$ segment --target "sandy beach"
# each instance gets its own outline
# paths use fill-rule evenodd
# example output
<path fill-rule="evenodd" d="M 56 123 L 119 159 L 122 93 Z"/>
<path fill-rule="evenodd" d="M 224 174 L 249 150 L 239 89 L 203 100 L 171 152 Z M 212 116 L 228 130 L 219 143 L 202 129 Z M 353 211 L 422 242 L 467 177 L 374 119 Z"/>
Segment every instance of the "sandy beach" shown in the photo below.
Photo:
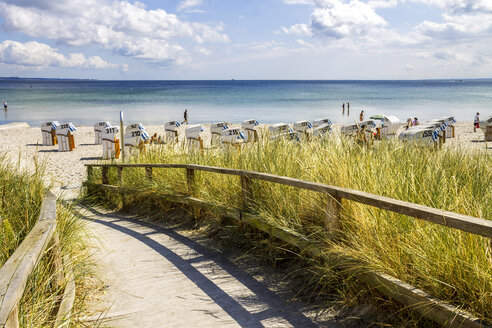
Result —
<path fill-rule="evenodd" d="M 0 127 L 0 153 L 5 153 L 13 163 L 19 163 L 24 168 L 34 168 L 36 158 L 38 163 L 44 163 L 46 167 L 47 178 L 53 181 L 57 187 L 64 189 L 78 189 L 85 179 L 86 171 L 84 164 L 93 163 L 101 160 L 102 150 L 102 145 L 94 145 L 94 127 L 78 126 L 75 135 L 76 148 L 70 152 L 58 152 L 58 146 L 42 146 L 41 132 L 40 127 L 30 127 L 25 123 L 11 123 Z M 478 151 L 491 151 L 490 145 L 487 150 L 484 140 L 483 132 L 479 129 L 474 134 L 471 122 L 460 122 L 456 125 L 456 138 L 446 140 L 444 147 L 453 147 Z M 164 125 L 145 126 L 149 135 L 155 134 L 164 135 Z M 205 125 L 205 147 L 210 144 L 210 134 L 209 125 Z M 339 131 L 341 124 L 335 124 L 335 134 Z M 184 128 L 182 125 L 179 132 L 180 136 L 184 136 Z"/>

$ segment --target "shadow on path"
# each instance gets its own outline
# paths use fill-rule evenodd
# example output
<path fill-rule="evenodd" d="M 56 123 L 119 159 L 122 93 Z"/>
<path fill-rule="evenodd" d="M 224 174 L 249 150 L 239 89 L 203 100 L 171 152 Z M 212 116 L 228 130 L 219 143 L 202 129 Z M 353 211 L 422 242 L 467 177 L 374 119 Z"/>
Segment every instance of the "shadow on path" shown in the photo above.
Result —
<path fill-rule="evenodd" d="M 93 208 L 82 205 L 80 206 L 101 218 L 83 217 L 83 218 L 106 226 L 128 235 L 145 244 L 163 256 L 184 274 L 187 278 L 191 280 L 242 327 L 264 327 L 260 321 L 271 318 L 282 318 L 295 327 L 317 327 L 317 325 L 304 315 L 297 306 L 287 303 L 273 292 L 268 289 L 266 285 L 256 280 L 240 269 L 221 254 L 205 247 L 193 240 L 181 235 L 173 230 L 138 220 L 116 215 L 112 213 L 108 214 L 102 213 Z M 250 313 L 238 302 L 192 265 L 194 263 L 211 260 L 234 278 L 252 291 L 257 296 L 255 301 L 269 306 L 266 310 L 256 313 Z M 181 257 L 168 248 L 148 237 L 152 234 L 163 234 L 183 244 L 202 255 L 197 258 L 187 260 Z M 152 229 L 153 232 L 142 233 L 119 225 L 118 222 L 129 222 L 133 224 Z M 103 218 L 112 219 L 109 222 Z"/>

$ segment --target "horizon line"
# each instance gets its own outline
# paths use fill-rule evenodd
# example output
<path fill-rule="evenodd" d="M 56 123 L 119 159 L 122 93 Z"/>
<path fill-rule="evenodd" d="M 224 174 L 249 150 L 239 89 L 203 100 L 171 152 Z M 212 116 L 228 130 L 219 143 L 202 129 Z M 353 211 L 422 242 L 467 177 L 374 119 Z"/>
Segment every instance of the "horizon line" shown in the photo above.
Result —
<path fill-rule="evenodd" d="M 12 76 L 10 77 L 0 77 L 0 80 L 49 80 L 72 81 L 166 81 L 170 82 L 175 81 L 198 81 L 196 82 L 205 81 L 251 81 L 343 81 L 347 82 L 362 81 L 461 81 L 492 80 L 492 77 L 482 78 L 428 78 L 406 79 L 233 79 L 235 78 L 227 79 L 107 79 L 85 78 L 69 78 L 47 77 L 22 77 Z"/>

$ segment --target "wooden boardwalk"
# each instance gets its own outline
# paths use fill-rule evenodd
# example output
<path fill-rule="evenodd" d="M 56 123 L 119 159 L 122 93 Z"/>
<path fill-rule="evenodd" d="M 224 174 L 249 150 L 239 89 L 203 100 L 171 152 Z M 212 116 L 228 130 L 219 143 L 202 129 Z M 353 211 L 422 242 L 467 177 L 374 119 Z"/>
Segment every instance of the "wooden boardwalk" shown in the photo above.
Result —
<path fill-rule="evenodd" d="M 99 277 L 104 281 L 105 291 L 101 302 L 94 305 L 93 314 L 86 320 L 95 321 L 102 319 L 102 326 L 119 327 L 313 327 L 317 326 L 295 306 L 287 303 L 264 285 L 241 270 L 221 255 L 174 231 L 129 218 L 110 214 L 105 214 L 91 208 L 78 208 L 88 222 L 89 230 L 95 234 L 98 244 L 93 258 L 98 265 Z"/>

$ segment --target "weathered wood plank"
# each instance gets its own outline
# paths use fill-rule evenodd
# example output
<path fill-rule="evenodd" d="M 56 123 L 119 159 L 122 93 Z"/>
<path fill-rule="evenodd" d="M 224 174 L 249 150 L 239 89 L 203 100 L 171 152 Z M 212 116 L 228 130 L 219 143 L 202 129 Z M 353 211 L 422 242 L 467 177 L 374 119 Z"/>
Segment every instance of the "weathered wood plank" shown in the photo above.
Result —
<path fill-rule="evenodd" d="M 194 169 L 191 169 L 187 168 L 186 171 L 186 176 L 188 191 L 190 195 L 192 195 L 194 194 L 195 182 L 194 184 L 195 177 L 195 173 Z"/>
<path fill-rule="evenodd" d="M 244 210 L 247 210 L 250 206 L 252 204 L 250 204 L 253 199 L 253 195 L 251 187 L 251 179 L 247 177 L 243 176 L 241 176 L 241 186 L 242 202 L 242 206 Z"/>
<path fill-rule="evenodd" d="M 0 326 L 5 325 L 12 311 L 14 311 L 23 294 L 28 278 L 31 273 L 46 249 L 56 229 L 56 197 L 51 193 L 47 193 L 44 198 L 39 219 L 31 231 L 7 261 L 0 269 Z"/>
<path fill-rule="evenodd" d="M 340 218 L 342 207 L 342 198 L 336 197 L 330 196 L 332 195 L 327 195 L 327 213 L 325 222 L 325 226 L 328 231 L 332 232 L 340 228 Z"/>
<path fill-rule="evenodd" d="M 102 184 L 109 184 L 108 172 L 108 168 L 110 167 L 102 167 Z"/>
<path fill-rule="evenodd" d="M 318 192 L 326 193 L 334 197 L 342 198 L 372 206 L 446 226 L 490 238 L 492 238 L 492 221 L 442 210 L 429 207 L 360 191 L 292 178 L 257 172 L 215 167 L 190 164 L 85 164 L 87 165 L 105 167 L 113 166 L 126 167 L 146 167 L 173 168 L 182 168 L 212 172 L 222 174 L 237 175 L 246 177 L 252 179 L 257 179 L 281 184 Z"/>
<path fill-rule="evenodd" d="M 123 167 L 118 167 L 117 170 L 118 178 L 118 182 L 119 186 L 122 186 L 123 184 Z M 120 196 L 123 209 L 124 208 L 126 207 L 126 201 L 124 193 L 120 193 Z"/>
<path fill-rule="evenodd" d="M 425 292 L 389 275 L 383 273 L 366 271 L 367 272 L 358 273 L 357 277 L 368 285 L 376 289 L 387 296 L 407 306 L 412 310 L 421 314 L 425 317 L 430 319 L 445 327 L 460 328 L 486 328 L 491 326 L 486 323 L 464 311 L 432 296 Z"/>
<path fill-rule="evenodd" d="M 88 180 L 92 177 L 93 171 L 93 167 L 91 166 L 87 166 L 87 180 Z"/>
<path fill-rule="evenodd" d="M 69 255 L 65 255 L 63 259 L 63 264 L 66 271 L 65 278 L 66 283 L 62 299 L 59 306 L 58 311 L 55 322 L 54 327 L 60 328 L 65 327 L 69 327 L 69 323 L 70 324 L 73 306 L 75 299 L 75 282 L 71 262 Z"/>
<path fill-rule="evenodd" d="M 118 178 L 118 182 L 120 186 L 122 185 L 123 181 L 123 167 L 118 167 L 117 170 Z"/>

